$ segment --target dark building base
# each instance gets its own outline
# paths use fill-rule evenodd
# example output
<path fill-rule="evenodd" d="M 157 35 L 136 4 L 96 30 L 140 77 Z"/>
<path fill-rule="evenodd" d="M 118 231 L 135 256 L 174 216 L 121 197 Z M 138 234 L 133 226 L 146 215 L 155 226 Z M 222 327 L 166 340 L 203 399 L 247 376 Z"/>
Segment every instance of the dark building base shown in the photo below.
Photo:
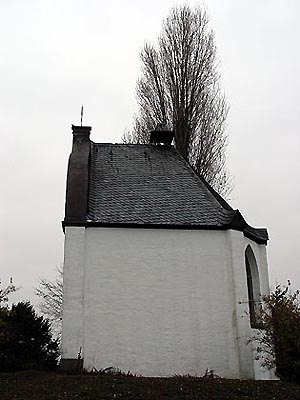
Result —
<path fill-rule="evenodd" d="M 61 371 L 64 372 L 70 372 L 77 373 L 82 371 L 83 369 L 83 359 L 67 359 L 62 358 L 60 361 L 60 365 L 59 366 Z"/>

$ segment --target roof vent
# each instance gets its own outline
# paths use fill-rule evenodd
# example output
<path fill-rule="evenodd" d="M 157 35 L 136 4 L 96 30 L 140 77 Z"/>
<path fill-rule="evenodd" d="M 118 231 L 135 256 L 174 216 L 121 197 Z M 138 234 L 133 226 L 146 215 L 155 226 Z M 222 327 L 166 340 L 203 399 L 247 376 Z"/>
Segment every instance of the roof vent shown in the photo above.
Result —
<path fill-rule="evenodd" d="M 154 131 L 150 131 L 150 143 L 153 144 L 160 144 L 171 145 L 172 141 L 174 137 L 174 132 L 168 125 L 163 123 L 158 123 Z"/>

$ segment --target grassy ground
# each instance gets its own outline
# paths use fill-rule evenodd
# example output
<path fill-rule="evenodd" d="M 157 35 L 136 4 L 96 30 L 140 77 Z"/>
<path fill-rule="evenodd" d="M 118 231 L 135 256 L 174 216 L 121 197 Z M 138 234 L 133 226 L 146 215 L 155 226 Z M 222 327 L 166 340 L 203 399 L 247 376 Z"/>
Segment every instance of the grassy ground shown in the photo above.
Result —
<path fill-rule="evenodd" d="M 163 399 L 186 400 L 200 399 L 205 400 L 232 400 L 236 399 L 277 400 L 300 400 L 300 386 L 274 381 L 246 381 L 205 378 L 152 378 L 105 375 L 69 375 L 26 372 L 28 373 L 0 374 L 0 400 L 52 400 L 56 399 L 73 400 L 98 400 L 102 399 L 111 400 L 119 399 L 138 400 L 159 400 Z"/>

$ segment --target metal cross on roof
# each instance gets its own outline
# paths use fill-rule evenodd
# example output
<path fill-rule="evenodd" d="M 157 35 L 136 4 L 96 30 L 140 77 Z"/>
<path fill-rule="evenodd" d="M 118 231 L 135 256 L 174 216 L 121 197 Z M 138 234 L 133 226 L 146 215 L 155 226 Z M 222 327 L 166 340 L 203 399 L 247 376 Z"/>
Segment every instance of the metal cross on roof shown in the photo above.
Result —
<path fill-rule="evenodd" d="M 82 104 L 81 111 L 81 127 L 82 127 L 83 113 L 83 106 Z"/>

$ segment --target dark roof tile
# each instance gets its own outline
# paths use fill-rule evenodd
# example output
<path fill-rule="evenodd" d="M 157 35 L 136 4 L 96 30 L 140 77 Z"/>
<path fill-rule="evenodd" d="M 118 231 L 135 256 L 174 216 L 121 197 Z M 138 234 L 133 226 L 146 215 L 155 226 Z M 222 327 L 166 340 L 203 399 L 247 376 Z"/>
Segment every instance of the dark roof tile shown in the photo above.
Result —
<path fill-rule="evenodd" d="M 170 146 L 93 144 L 91 152 L 89 205 L 88 219 L 96 222 L 109 223 L 171 224 L 176 225 L 207 225 L 222 226 L 230 222 L 232 211 L 226 210 L 210 192 L 199 178 L 174 148 Z"/>
<path fill-rule="evenodd" d="M 195 173 L 191 167 L 172 146 L 109 144 L 101 144 L 91 143 L 90 174 L 89 197 L 87 220 L 94 223 L 105 224 L 119 224 L 179 226 L 228 229 L 233 220 L 237 221 L 236 212 L 200 177 Z M 266 231 L 249 227 L 241 216 L 242 224 L 237 228 L 248 232 L 248 236 L 265 243 L 268 237 Z"/>

